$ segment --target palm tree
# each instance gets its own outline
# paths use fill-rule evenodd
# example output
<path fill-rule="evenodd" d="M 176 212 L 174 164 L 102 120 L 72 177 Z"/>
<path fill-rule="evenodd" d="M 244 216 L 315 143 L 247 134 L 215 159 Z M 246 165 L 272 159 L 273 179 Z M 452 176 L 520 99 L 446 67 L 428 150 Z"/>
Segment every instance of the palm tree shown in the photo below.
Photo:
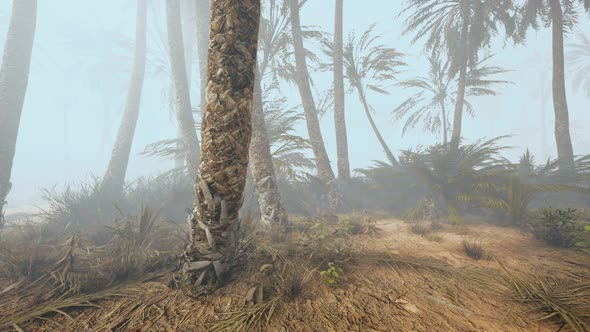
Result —
<path fill-rule="evenodd" d="M 18 133 L 20 119 L 27 88 L 31 61 L 32 50 L 36 26 L 37 6 L 37 0 L 14 0 L 13 5 L 13 10 L 7 34 L 0 73 L 0 225 L 3 221 L 4 209 L 7 196 L 12 186 L 10 180 Z"/>
<path fill-rule="evenodd" d="M 175 93 L 174 93 L 176 108 L 177 121 L 182 133 L 182 143 L 186 148 L 186 163 L 190 177 L 195 179 L 199 168 L 200 151 L 192 111 L 184 54 L 184 49 L 182 37 L 180 9 L 179 0 L 166 1 L 167 32 L 169 52 L 173 84 Z"/>
<path fill-rule="evenodd" d="M 238 218 L 243 196 L 249 159 L 248 147 L 250 143 L 251 127 L 250 121 L 254 87 L 260 13 L 260 0 L 213 0 L 211 10 L 210 37 L 208 63 L 207 105 L 202 122 L 202 159 L 195 187 L 197 196 L 191 220 L 191 240 L 184 254 L 186 261 L 182 268 L 186 277 L 198 285 L 213 285 L 225 276 L 234 261 L 239 223 Z"/>
<path fill-rule="evenodd" d="M 444 49 L 449 59 L 450 70 L 453 75 L 458 74 L 458 86 L 453 119 L 453 130 L 451 140 L 456 147 L 461 139 L 462 120 L 468 68 L 478 63 L 481 49 L 489 48 L 491 38 L 499 33 L 499 27 L 503 25 L 507 36 L 512 36 L 515 29 L 514 7 L 512 1 L 497 0 L 493 1 L 467 0 L 406 0 L 407 5 L 401 14 L 409 14 L 404 33 L 414 33 L 413 44 L 421 39 L 426 39 L 425 48 L 432 52 Z"/>
<path fill-rule="evenodd" d="M 428 77 L 419 77 L 403 81 L 399 85 L 405 88 L 418 89 L 417 93 L 407 99 L 391 112 L 395 121 L 406 119 L 403 129 L 402 135 L 421 122 L 425 131 L 436 133 L 442 131 L 443 145 L 448 143 L 449 122 L 447 112 L 449 105 L 455 103 L 457 92 L 454 85 L 455 80 L 450 71 L 448 61 L 443 61 L 438 53 L 433 53 L 429 58 L 430 68 Z M 491 57 L 486 57 L 473 68 L 469 70 L 466 76 L 466 97 L 473 96 L 497 95 L 496 91 L 492 89 L 494 85 L 509 83 L 507 81 L 488 79 L 489 76 L 507 72 L 503 68 L 495 66 L 486 66 L 485 62 Z M 474 115 L 474 108 L 466 98 L 464 104 L 468 114 Z"/>
<path fill-rule="evenodd" d="M 569 45 L 571 50 L 568 55 L 568 59 L 570 63 L 571 72 L 575 90 L 584 92 L 587 97 L 590 97 L 590 37 L 583 33 L 579 33 L 578 38 Z"/>
<path fill-rule="evenodd" d="M 345 181 L 350 180 L 350 165 L 348 155 L 348 149 L 347 134 L 345 118 L 345 95 L 343 65 L 343 0 L 335 0 L 335 22 L 333 58 L 333 65 L 334 81 L 333 85 L 334 91 L 334 118 L 336 138 L 337 154 L 337 160 L 338 178 Z"/>
<path fill-rule="evenodd" d="M 199 73 L 201 105 L 201 111 L 204 112 L 205 107 L 207 75 L 207 59 L 208 51 L 209 33 L 210 11 L 210 0 L 196 0 L 196 4 L 195 8 L 196 12 L 196 16 L 197 50 Z"/>
<path fill-rule="evenodd" d="M 521 36 L 523 40 L 527 29 L 531 27 L 536 30 L 542 26 L 547 27 L 552 26 L 553 74 L 552 84 L 553 86 L 553 98 L 555 117 L 555 135 L 557 147 L 558 157 L 561 169 L 566 172 L 570 172 L 574 170 L 574 157 L 570 134 L 569 115 L 566 92 L 564 62 L 564 35 L 572 29 L 576 22 L 578 11 L 577 4 L 582 5 L 586 11 L 590 13 L 590 0 L 526 0 L 521 9 Z"/>
<path fill-rule="evenodd" d="M 132 144 L 140 109 L 141 96 L 146 64 L 146 31 L 147 5 L 145 1 L 139 1 L 137 7 L 136 38 L 135 45 L 133 71 L 129 85 L 125 110 L 113 149 L 110 162 L 102 182 L 102 192 L 110 199 L 117 199 L 121 193 L 123 188 Z"/>
<path fill-rule="evenodd" d="M 250 161 L 254 187 L 258 197 L 262 223 L 267 225 L 274 223 L 284 224 L 288 222 L 287 214 L 283 206 L 277 184 L 277 180 L 272 157 L 271 147 L 267 132 L 268 128 L 265 122 L 264 103 L 262 88 L 262 81 L 267 73 L 267 69 L 274 64 L 274 59 L 279 52 L 283 51 L 287 45 L 281 37 L 286 35 L 285 30 L 285 5 L 280 6 L 273 0 L 269 0 L 268 18 L 262 18 L 258 42 L 258 68 L 254 85 L 254 93 L 252 109 L 252 134 L 250 148 Z"/>
<path fill-rule="evenodd" d="M 397 164 L 396 158 L 382 136 L 372 116 L 374 109 L 369 104 L 367 100 L 367 92 L 372 91 L 384 95 L 389 94 L 384 83 L 394 80 L 399 68 L 406 65 L 402 60 L 403 54 L 392 48 L 386 46 L 382 44 L 378 44 L 380 37 L 373 34 L 374 24 L 359 37 L 354 32 L 349 34 L 343 49 L 343 56 L 344 76 L 349 85 L 349 92 L 356 92 L 363 107 L 366 116 L 381 146 L 391 163 Z M 327 40 L 323 40 L 324 52 L 328 54 L 333 47 L 332 41 Z"/>
<path fill-rule="evenodd" d="M 289 4 L 293 49 L 295 61 L 295 72 L 296 82 L 302 102 L 306 121 L 307 129 L 310 139 L 319 177 L 328 189 L 330 205 L 333 209 L 338 206 L 340 201 L 335 182 L 335 178 L 326 150 L 320 127 L 317 111 L 310 84 L 310 78 L 307 66 L 306 51 L 303 45 L 303 37 L 300 20 L 300 7 L 299 0 L 289 0 Z"/>

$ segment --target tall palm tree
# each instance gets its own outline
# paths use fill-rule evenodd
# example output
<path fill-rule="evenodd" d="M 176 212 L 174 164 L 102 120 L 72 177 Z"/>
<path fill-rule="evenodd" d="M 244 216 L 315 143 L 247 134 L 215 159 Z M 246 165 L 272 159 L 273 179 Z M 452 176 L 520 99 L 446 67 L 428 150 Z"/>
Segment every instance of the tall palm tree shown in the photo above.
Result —
<path fill-rule="evenodd" d="M 400 67 L 406 66 L 402 60 L 403 54 L 394 49 L 378 43 L 380 36 L 374 34 L 374 24 L 361 35 L 357 36 L 354 32 L 349 34 L 343 48 L 343 65 L 345 70 L 344 77 L 347 81 L 349 85 L 349 92 L 356 92 L 372 129 L 387 157 L 395 165 L 397 162 L 396 158 L 382 136 L 373 118 L 372 114 L 374 110 L 367 100 L 367 93 L 370 91 L 380 94 L 385 95 L 389 94 L 384 84 L 393 81 Z M 324 40 L 324 52 L 328 54 L 334 45 L 328 40 Z"/>
<path fill-rule="evenodd" d="M 577 5 L 583 6 L 586 12 L 590 12 L 590 0 L 526 0 L 521 9 L 521 36 L 524 40 L 527 28 L 531 27 L 536 30 L 542 27 L 552 27 L 553 72 L 552 80 L 553 100 L 555 116 L 555 134 L 558 156 L 561 169 L 566 172 L 574 171 L 574 156 L 570 133 L 569 116 L 565 83 L 564 44 L 564 35 L 572 29 L 576 22 L 578 11 Z"/>
<path fill-rule="evenodd" d="M 251 135 L 251 106 L 253 99 L 260 13 L 260 0 L 212 0 L 208 64 L 207 104 L 202 123 L 202 158 L 195 187 L 197 195 L 191 221 L 191 240 L 184 254 L 187 259 L 183 267 L 186 277 L 190 277 L 198 285 L 212 285 L 226 274 L 234 261 L 239 224 L 238 213 L 241 206 L 246 179 L 249 155 L 248 151 Z"/>
<path fill-rule="evenodd" d="M 6 198 L 11 188 L 10 178 L 15 151 L 21 114 L 27 89 L 36 24 L 37 0 L 14 0 L 12 14 L 7 34 L 0 73 L 0 224 L 2 223 Z"/>
<path fill-rule="evenodd" d="M 200 98 L 201 112 L 204 112 L 205 107 L 207 75 L 207 59 L 208 53 L 209 33 L 210 11 L 210 0 L 192 0 L 197 2 L 195 7 L 196 13 L 195 17 L 196 19 L 197 50 L 199 72 L 200 92 Z"/>
<path fill-rule="evenodd" d="M 458 73 L 458 86 L 453 119 L 453 130 L 451 140 L 455 146 L 458 146 L 461 135 L 465 93 L 468 68 L 476 64 L 482 50 L 488 48 L 492 37 L 499 34 L 499 27 L 504 26 L 506 36 L 512 36 L 516 26 L 513 1 L 505 0 L 482 1 L 478 0 L 406 0 L 406 7 L 401 14 L 407 14 L 405 34 L 414 32 L 413 43 L 425 38 L 425 48 L 430 51 L 437 51 L 444 49 L 449 58 L 450 68 L 453 74 Z"/>
<path fill-rule="evenodd" d="M 137 5 L 136 35 L 133 68 L 128 90 L 126 105 L 122 120 L 112 152 L 111 159 L 102 182 L 102 190 L 105 195 L 111 199 L 117 199 L 123 189 L 129 158 L 136 126 L 140 110 L 141 97 L 146 65 L 146 33 L 147 3 L 141 0 Z"/>
<path fill-rule="evenodd" d="M 454 76 L 450 73 L 448 61 L 443 61 L 438 53 L 433 53 L 429 58 L 430 68 L 428 77 L 418 77 L 400 82 L 401 87 L 412 89 L 418 89 L 417 93 L 407 99 L 392 111 L 394 121 L 406 120 L 403 128 L 402 135 L 422 122 L 423 129 L 432 133 L 442 132 L 443 144 L 448 144 L 449 121 L 447 111 L 449 105 L 455 103 L 457 93 Z M 485 62 L 491 57 L 486 57 L 473 68 L 469 70 L 466 76 L 466 97 L 487 95 L 492 96 L 497 94 L 493 87 L 499 84 L 510 83 L 506 81 L 491 79 L 487 77 L 507 72 L 503 68 L 495 66 L 486 66 Z M 474 116 L 474 109 L 471 103 L 465 98 L 464 104 L 468 114 Z"/>
<path fill-rule="evenodd" d="M 283 224 L 288 221 L 286 212 L 283 206 L 277 184 L 270 143 L 267 132 L 267 126 L 265 122 L 264 103 L 262 89 L 262 81 L 277 54 L 287 46 L 279 36 L 284 36 L 285 20 L 285 5 L 281 6 L 277 4 L 275 0 L 269 0 L 268 18 L 262 18 L 258 42 L 258 68 L 254 85 L 254 94 L 252 108 L 252 135 L 250 147 L 250 161 L 254 187 L 258 196 L 258 200 L 263 224 L 279 223 Z"/>
<path fill-rule="evenodd" d="M 182 36 L 180 7 L 179 0 L 166 1 L 167 31 L 169 52 L 175 100 L 177 121 L 182 133 L 182 143 L 186 148 L 186 163 L 190 177 L 195 179 L 199 168 L 200 150 L 193 117 L 184 54 L 184 48 Z"/>
<path fill-rule="evenodd" d="M 337 152 L 337 160 L 338 178 L 345 181 L 350 180 L 350 164 L 348 154 L 348 150 L 347 133 L 345 117 L 345 95 L 343 65 L 343 0 L 335 0 L 335 19 L 333 59 L 333 67 L 334 81 L 333 85 L 334 91 L 334 117 Z"/>
<path fill-rule="evenodd" d="M 580 32 L 578 35 L 576 40 L 570 43 L 570 50 L 568 54 L 568 59 L 570 63 L 573 85 L 574 83 L 574 90 L 583 92 L 588 97 L 590 97 L 590 36 Z"/>
<path fill-rule="evenodd" d="M 302 102 L 305 116 L 307 129 L 310 139 L 319 177 L 324 184 L 328 189 L 329 200 L 331 208 L 336 208 L 340 203 L 339 195 L 337 191 L 335 180 L 335 176 L 331 167 L 328 155 L 326 151 L 325 146 L 320 127 L 317 109 L 312 93 L 306 57 L 306 51 L 303 45 L 303 37 L 300 20 L 300 5 L 299 0 L 289 0 L 289 8 L 290 14 L 293 50 L 295 61 L 295 72 L 296 82 Z"/>

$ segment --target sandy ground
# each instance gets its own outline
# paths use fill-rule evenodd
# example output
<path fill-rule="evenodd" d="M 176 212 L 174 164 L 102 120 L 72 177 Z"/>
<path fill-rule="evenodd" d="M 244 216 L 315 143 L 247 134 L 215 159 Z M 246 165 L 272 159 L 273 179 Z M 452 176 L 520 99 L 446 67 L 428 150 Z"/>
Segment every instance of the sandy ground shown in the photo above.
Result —
<path fill-rule="evenodd" d="M 302 261 L 300 266 L 311 278 L 304 283 L 301 295 L 291 300 L 282 302 L 275 310 L 269 322 L 251 330 L 258 331 L 480 331 L 558 331 L 560 326 L 545 320 L 537 320 L 544 315 L 513 299 L 503 277 L 510 273 L 516 276 L 545 275 L 564 267 L 567 261 L 586 257 L 576 252 L 549 248 L 529 235 L 514 229 L 485 225 L 446 226 L 435 233 L 423 236 L 412 233 L 407 224 L 397 220 L 385 219 L 376 222 L 381 231 L 376 236 L 360 235 L 345 237 L 346 243 L 352 244 L 356 251 L 352 259 L 342 264 L 344 270 L 336 288 L 328 286 L 322 282 L 318 272 Z M 237 318 L 237 314 L 253 308 L 244 304 L 245 295 L 252 284 L 258 282 L 260 265 L 277 263 L 257 261 L 249 264 L 248 269 L 234 272 L 233 281 L 206 298 L 192 299 L 181 291 L 168 288 L 166 280 L 132 285 L 135 290 L 129 298 L 99 302 L 100 307 L 67 312 L 71 318 L 55 317 L 55 321 L 37 322 L 26 327 L 24 331 L 51 330 L 61 323 L 66 331 L 210 331 L 217 323 Z M 464 239 L 481 242 L 487 258 L 482 260 L 474 260 L 465 254 L 462 244 Z"/>

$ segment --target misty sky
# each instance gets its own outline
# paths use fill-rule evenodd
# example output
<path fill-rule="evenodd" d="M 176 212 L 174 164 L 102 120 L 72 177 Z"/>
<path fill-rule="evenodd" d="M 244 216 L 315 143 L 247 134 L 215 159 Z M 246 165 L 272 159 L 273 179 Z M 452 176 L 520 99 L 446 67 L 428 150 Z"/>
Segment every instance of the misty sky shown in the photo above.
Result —
<path fill-rule="evenodd" d="M 12 178 L 13 190 L 9 197 L 9 207 L 31 204 L 40 204 L 41 188 L 90 180 L 90 175 L 102 176 L 109 160 L 111 147 L 121 118 L 131 68 L 132 48 L 136 13 L 134 1 L 108 0 L 97 1 L 63 0 L 39 0 L 37 27 L 30 78 L 20 128 Z M 470 99 L 476 109 L 476 118 L 465 117 L 463 133 L 466 140 L 510 134 L 512 138 L 504 143 L 515 147 L 507 156 L 514 159 L 528 147 L 539 160 L 556 155 L 553 131 L 553 114 L 551 94 L 551 40 L 549 30 L 530 33 L 527 45 L 515 46 L 498 41 L 494 43 L 496 55 L 490 63 L 514 70 L 500 78 L 515 83 L 501 88 L 501 96 Z M 146 175 L 155 175 L 171 166 L 171 162 L 139 156 L 147 143 L 175 137 L 176 127 L 173 114 L 168 110 L 166 95 L 169 88 L 167 73 L 147 73 L 142 98 L 141 111 L 129 166 L 128 179 Z M 400 79 L 427 74 L 428 66 L 421 45 L 410 46 L 410 37 L 401 35 L 404 20 L 396 17 L 401 8 L 401 1 L 382 0 L 347 1 L 344 6 L 345 34 L 352 30 L 361 32 L 377 21 L 376 31 L 383 34 L 382 41 L 408 55 L 406 59 L 410 66 L 400 75 Z M 390 112 L 412 93 L 392 86 L 390 96 L 369 95 L 369 101 L 376 110 L 376 120 L 387 142 L 396 151 L 440 141 L 440 137 L 418 130 L 401 137 L 401 123 L 392 124 Z M 351 164 L 352 169 L 370 165 L 373 159 L 386 159 L 354 95 L 349 95 L 346 102 Z M 574 153 L 590 154 L 590 100 L 568 85 L 568 97 Z M 333 0 L 312 0 L 304 8 L 301 16 L 303 25 L 316 25 L 327 31 L 333 31 Z M 165 14 L 162 0 L 151 7 L 148 19 L 148 48 L 166 59 L 165 49 L 158 36 L 164 32 Z M 322 128 L 332 165 L 336 171 L 335 145 L 332 114 L 328 113 L 322 118 Z M 2 49 L 11 12 L 12 1 L 0 1 L 0 45 Z M 331 74 L 312 73 L 316 86 L 325 88 L 330 84 Z M 198 84 L 195 59 L 192 89 L 192 104 L 198 103 Z M 295 86 L 286 92 L 292 105 L 301 103 Z M 590 32 L 589 19 L 583 14 L 576 30 Z M 305 127 L 301 123 L 301 133 L 305 135 Z"/>

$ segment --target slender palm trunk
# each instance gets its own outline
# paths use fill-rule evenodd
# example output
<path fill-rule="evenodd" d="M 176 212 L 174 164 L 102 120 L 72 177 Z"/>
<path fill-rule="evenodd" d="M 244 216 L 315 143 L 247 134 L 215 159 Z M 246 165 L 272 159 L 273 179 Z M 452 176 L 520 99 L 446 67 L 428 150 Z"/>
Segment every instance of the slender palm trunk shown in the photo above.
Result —
<path fill-rule="evenodd" d="M 299 0 L 290 0 L 290 5 L 291 25 L 294 48 L 296 72 L 296 80 L 303 106 L 307 128 L 312 148 L 319 177 L 328 190 L 330 208 L 336 208 L 340 203 L 339 195 L 336 188 L 335 179 L 325 147 L 321 131 L 315 103 L 310 86 L 309 77 L 303 44 L 299 13 Z"/>
<path fill-rule="evenodd" d="M 466 80 L 468 61 L 469 47 L 468 43 L 469 21 L 469 8 L 467 3 L 465 2 L 462 16 L 463 24 L 461 34 L 461 43 L 462 51 L 461 62 L 459 70 L 459 75 L 458 88 L 454 113 L 453 125 L 451 138 L 451 142 L 454 147 L 458 147 L 461 139 L 462 131 L 462 122 L 466 85 Z"/>
<path fill-rule="evenodd" d="M 232 265 L 235 257 L 237 234 L 240 223 L 238 218 L 244 192 L 249 158 L 249 148 L 251 136 L 251 111 L 255 77 L 258 31 L 260 19 L 260 0 L 213 0 L 211 8 L 211 23 L 208 62 L 207 106 L 203 118 L 201 134 L 203 155 L 195 187 L 197 197 L 191 220 L 191 241 L 185 252 L 186 261 L 183 267 L 184 275 L 199 285 L 213 284 L 215 280 L 221 280 Z"/>
<path fill-rule="evenodd" d="M 266 125 L 264 119 L 261 86 L 261 76 L 257 75 L 254 88 L 254 94 L 252 108 L 252 134 L 250 146 L 250 163 L 254 185 L 258 198 L 261 213 L 261 217 L 263 224 L 285 224 L 287 221 L 287 215 L 283 207 L 277 186 L 275 172 L 272 160 L 271 152 L 266 130 Z"/>
<path fill-rule="evenodd" d="M 21 114 L 27 89 L 36 24 L 37 6 L 37 0 L 14 0 L 11 20 L 8 30 L 0 72 L 0 224 L 3 218 L 3 208 L 6 203 L 6 198 L 11 188 L 10 178 L 15 151 Z"/>
<path fill-rule="evenodd" d="M 564 35 L 563 31 L 564 27 L 561 5 L 559 0 L 552 0 L 552 22 L 553 44 L 553 98 L 555 117 L 555 133 L 560 169 L 564 171 L 570 172 L 574 170 L 574 163 L 573 150 L 570 133 L 568 108 L 567 101 L 565 83 L 564 58 Z"/>
<path fill-rule="evenodd" d="M 193 53 L 195 37 L 195 25 L 194 23 L 195 19 L 194 15 L 195 11 L 195 0 L 181 0 L 181 10 L 182 30 L 186 70 L 189 93 L 191 90 L 192 82 L 191 78 L 192 74 Z M 185 162 L 186 158 L 186 154 L 177 154 L 174 160 L 176 168 L 182 168 L 186 167 Z M 179 140 L 177 144 L 179 150 L 182 151 L 182 132 L 179 126 L 177 129 L 177 136 Z M 173 87 L 171 93 L 175 93 Z"/>
<path fill-rule="evenodd" d="M 191 106 L 189 88 L 187 78 L 181 27 L 181 18 L 179 0 L 171 0 L 166 2 L 167 29 L 169 52 L 170 58 L 176 108 L 177 121 L 182 133 L 182 140 L 186 153 L 186 163 L 189 175 L 193 179 L 195 179 L 198 171 L 200 152 Z"/>
<path fill-rule="evenodd" d="M 334 53 L 333 51 L 334 76 L 334 118 L 336 139 L 337 151 L 337 158 L 338 178 L 345 181 L 350 180 L 350 166 L 348 154 L 347 132 L 345 118 L 345 97 L 343 67 L 343 0 L 336 0 L 335 13 Z"/>
<path fill-rule="evenodd" d="M 134 60 L 131 79 L 129 85 L 125 109 L 112 152 L 111 158 L 102 182 L 102 193 L 109 199 L 118 199 L 122 191 L 124 184 L 133 140 L 140 110 L 141 97 L 146 65 L 146 30 L 147 4 L 143 1 L 138 1 L 137 6 L 136 37 L 135 41 Z"/>
<path fill-rule="evenodd" d="M 446 109 L 444 101 L 441 101 L 442 124 L 443 134 L 443 142 L 445 146 L 448 144 L 448 137 L 447 118 Z"/>
<path fill-rule="evenodd" d="M 390 161 L 394 165 L 398 164 L 397 160 L 385 141 L 382 136 L 374 121 L 370 111 L 370 108 L 368 104 L 362 87 L 357 87 L 357 91 L 362 104 L 364 108 L 365 113 L 374 132 L 387 157 Z"/>
<path fill-rule="evenodd" d="M 210 0 L 195 0 L 196 4 L 195 8 L 196 12 L 196 17 L 197 51 L 199 71 L 201 105 L 203 113 L 205 109 L 207 76 L 207 59 L 208 55 L 209 33 L 210 11 Z"/>

